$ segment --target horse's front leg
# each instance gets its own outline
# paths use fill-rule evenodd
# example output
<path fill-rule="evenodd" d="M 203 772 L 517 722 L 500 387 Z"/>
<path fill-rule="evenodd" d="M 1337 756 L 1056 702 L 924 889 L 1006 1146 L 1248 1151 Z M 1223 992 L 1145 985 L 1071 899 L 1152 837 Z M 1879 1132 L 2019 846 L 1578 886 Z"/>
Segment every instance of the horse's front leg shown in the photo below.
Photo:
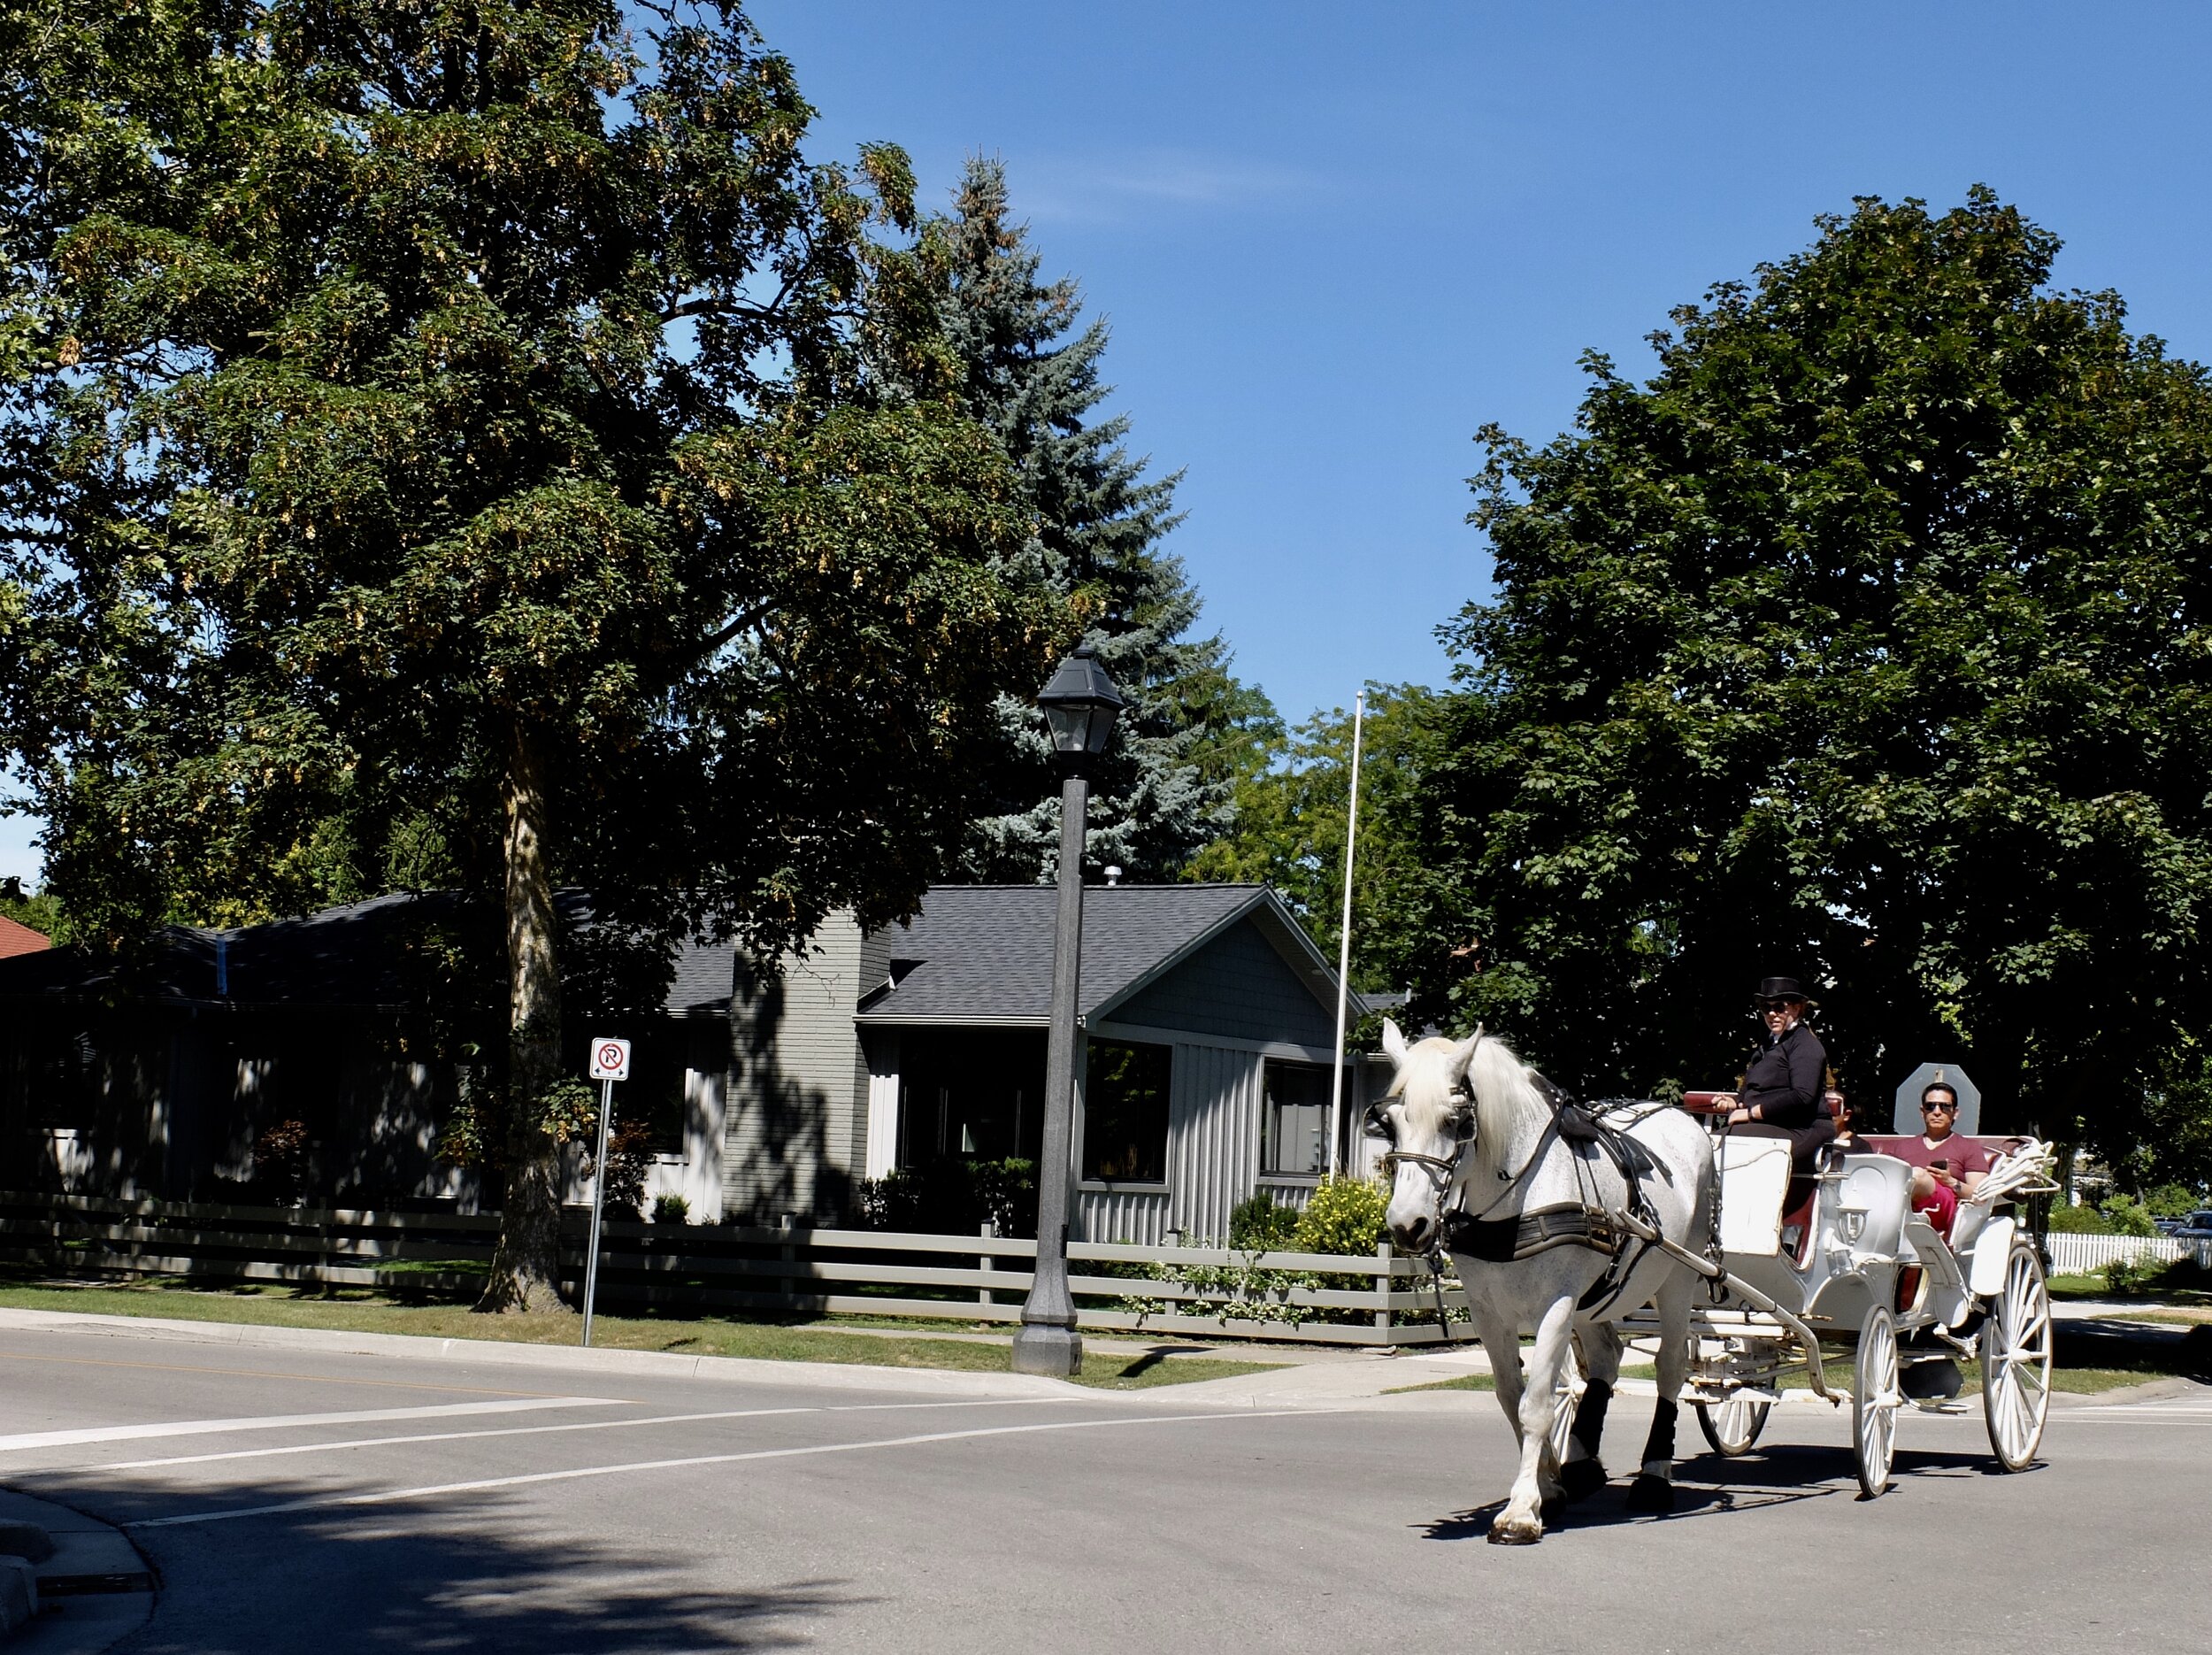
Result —
<path fill-rule="evenodd" d="M 1557 1404 L 1556 1387 L 1572 1336 L 1573 1301 L 1563 1296 L 1550 1305 L 1537 1326 L 1517 1405 L 1522 1462 L 1507 1504 L 1491 1527 L 1488 1538 L 1496 1543 L 1532 1543 L 1542 1536 L 1545 1494 L 1542 1463 L 1548 1452 L 1548 1435 Z M 1555 1485 L 1548 1492 L 1563 1505 L 1563 1492 Z"/>
<path fill-rule="evenodd" d="M 1686 1271 L 1672 1272 L 1655 1297 L 1655 1306 L 1662 1328 L 1655 1365 L 1658 1398 L 1640 1472 L 1627 1493 L 1631 1510 L 1660 1513 L 1676 1509 L 1676 1497 L 1673 1480 L 1678 1399 L 1686 1378 L 1692 1296 L 1697 1280 Z"/>

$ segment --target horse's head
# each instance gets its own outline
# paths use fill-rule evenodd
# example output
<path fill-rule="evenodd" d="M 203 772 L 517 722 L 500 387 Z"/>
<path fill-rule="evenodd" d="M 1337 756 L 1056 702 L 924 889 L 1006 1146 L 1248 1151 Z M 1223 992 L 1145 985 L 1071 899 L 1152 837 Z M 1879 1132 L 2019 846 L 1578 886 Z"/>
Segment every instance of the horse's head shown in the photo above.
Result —
<path fill-rule="evenodd" d="M 1480 1029 L 1463 1043 L 1432 1036 L 1409 1047 L 1394 1021 L 1385 1021 L 1383 1049 L 1396 1066 L 1397 1075 L 1387 1095 L 1368 1111 L 1368 1129 L 1392 1146 L 1385 1161 L 1394 1182 L 1386 1218 L 1394 1243 L 1404 1251 L 1425 1253 L 1440 1242 L 1446 1199 L 1463 1156 L 1474 1137 L 1476 1112 L 1468 1090 L 1469 1068 L 1485 1036 Z"/>

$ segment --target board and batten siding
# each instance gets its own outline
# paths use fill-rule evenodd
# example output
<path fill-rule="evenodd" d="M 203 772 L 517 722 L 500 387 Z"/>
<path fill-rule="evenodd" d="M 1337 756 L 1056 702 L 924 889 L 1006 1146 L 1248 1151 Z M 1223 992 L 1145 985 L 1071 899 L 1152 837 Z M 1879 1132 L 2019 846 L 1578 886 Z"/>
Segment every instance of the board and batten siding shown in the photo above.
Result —
<path fill-rule="evenodd" d="M 740 958 L 731 1007 L 731 1061 L 726 1097 L 723 1212 L 744 1222 L 773 1223 L 788 1212 L 806 1220 L 841 1220 L 849 1212 L 852 1187 L 864 1166 L 869 1070 L 851 1020 L 856 1000 L 868 989 L 865 940 L 849 912 L 826 920 L 805 954 L 787 956 L 780 976 L 762 974 Z"/>
<path fill-rule="evenodd" d="M 1259 1049 L 1178 1041 L 1172 1043 L 1165 1188 L 1082 1183 L 1078 1189 L 1075 1230 L 1079 1239 L 1158 1245 L 1171 1228 L 1190 1239 L 1225 1239 L 1232 1209 L 1252 1194 L 1257 1185 L 1263 1058 Z"/>

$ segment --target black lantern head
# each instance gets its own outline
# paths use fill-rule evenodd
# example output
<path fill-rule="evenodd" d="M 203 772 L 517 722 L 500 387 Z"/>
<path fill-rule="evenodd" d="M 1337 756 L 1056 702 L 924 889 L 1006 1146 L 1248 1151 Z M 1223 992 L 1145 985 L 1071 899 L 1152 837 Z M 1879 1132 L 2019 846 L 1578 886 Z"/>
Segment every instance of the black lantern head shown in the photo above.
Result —
<path fill-rule="evenodd" d="M 1087 642 L 1062 662 L 1036 699 L 1045 715 L 1056 751 L 1065 759 L 1075 764 L 1102 752 L 1124 700 Z"/>

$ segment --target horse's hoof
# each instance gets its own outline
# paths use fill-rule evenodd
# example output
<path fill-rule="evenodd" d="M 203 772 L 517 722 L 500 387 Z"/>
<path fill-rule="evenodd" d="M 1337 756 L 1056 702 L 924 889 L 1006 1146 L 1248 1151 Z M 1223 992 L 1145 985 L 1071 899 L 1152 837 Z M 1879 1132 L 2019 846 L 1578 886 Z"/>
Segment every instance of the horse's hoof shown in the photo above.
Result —
<path fill-rule="evenodd" d="M 1532 1544 L 1540 1541 L 1543 1532 L 1542 1522 L 1527 1519 L 1511 1519 L 1502 1514 L 1488 1529 L 1487 1539 L 1490 1543 L 1512 1545 Z"/>
<path fill-rule="evenodd" d="M 1676 1509 L 1677 1497 L 1674 1486 L 1670 1481 L 1647 1474 L 1640 1474 L 1630 1485 L 1626 1502 L 1629 1509 L 1634 1512 L 1653 1513 L 1670 1513 Z"/>
<path fill-rule="evenodd" d="M 1571 1502 L 1586 1499 L 1605 1487 L 1609 1480 L 1601 1462 L 1594 1457 L 1567 1463 L 1561 1470 L 1561 1478 L 1566 1498 Z"/>

